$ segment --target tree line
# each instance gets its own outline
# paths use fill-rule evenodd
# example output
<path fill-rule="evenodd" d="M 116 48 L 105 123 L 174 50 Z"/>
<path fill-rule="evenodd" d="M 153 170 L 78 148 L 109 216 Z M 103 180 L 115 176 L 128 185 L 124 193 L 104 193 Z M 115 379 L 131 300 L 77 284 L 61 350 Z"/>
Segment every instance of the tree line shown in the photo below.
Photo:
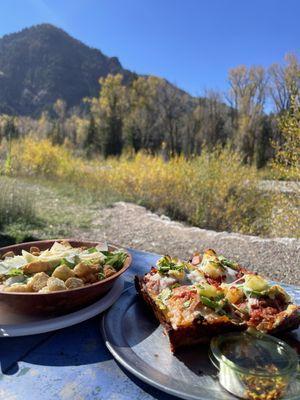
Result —
<path fill-rule="evenodd" d="M 143 150 L 153 153 L 163 152 L 166 158 L 183 153 L 187 158 L 199 154 L 204 145 L 210 150 L 218 144 L 222 146 L 229 143 L 242 153 L 245 163 L 254 164 L 258 167 L 263 167 L 274 154 L 274 143 L 280 146 L 285 140 L 279 121 L 281 116 L 286 114 L 298 103 L 300 90 L 300 64 L 295 54 L 287 54 L 284 64 L 274 64 L 267 69 L 259 66 L 239 66 L 230 70 L 228 74 L 229 89 L 226 94 L 214 90 L 206 91 L 203 97 L 198 98 L 192 97 L 163 79 L 151 76 L 139 76 L 128 85 L 124 85 L 122 74 L 110 75 L 99 80 L 101 89 L 98 97 L 86 99 L 83 107 L 69 110 L 63 100 L 58 99 L 54 105 L 51 113 L 44 112 L 39 118 L 0 116 L 0 139 L 11 140 L 30 133 L 43 137 L 49 137 L 54 144 L 62 144 L 73 147 L 75 151 L 84 152 L 87 157 L 102 156 L 117 156 L 126 151 L 136 152 Z"/>

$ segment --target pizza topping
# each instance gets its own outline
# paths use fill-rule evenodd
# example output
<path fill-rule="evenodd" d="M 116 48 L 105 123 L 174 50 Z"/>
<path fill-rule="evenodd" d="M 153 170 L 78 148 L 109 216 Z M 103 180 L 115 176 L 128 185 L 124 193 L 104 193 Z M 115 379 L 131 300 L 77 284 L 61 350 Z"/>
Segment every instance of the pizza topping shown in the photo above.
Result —
<path fill-rule="evenodd" d="M 191 300 L 188 300 L 184 302 L 183 305 L 184 308 L 188 308 L 191 304 Z"/>
<path fill-rule="evenodd" d="M 213 286 L 219 287 L 225 279 L 227 277 L 224 275 L 220 276 L 217 278 L 212 278 L 206 275 L 205 274 L 206 281 L 211 285 L 215 285 Z"/>
<path fill-rule="evenodd" d="M 245 297 L 243 290 L 241 288 L 234 286 L 230 286 L 225 289 L 226 296 L 225 294 L 225 297 L 229 303 L 233 304 L 237 304 L 243 301 Z"/>
<path fill-rule="evenodd" d="M 169 276 L 170 277 L 175 279 L 179 281 L 184 281 L 185 277 L 185 271 L 183 270 L 173 270 L 171 269 L 168 274 Z"/>
<path fill-rule="evenodd" d="M 150 273 L 145 276 L 145 282 L 147 290 L 153 297 L 157 296 L 160 292 L 166 288 L 170 287 L 177 283 L 177 279 L 167 276 L 162 276 L 158 273 Z"/>
<path fill-rule="evenodd" d="M 202 304 L 212 310 L 219 315 L 227 315 L 229 318 L 231 315 L 231 310 L 228 302 L 226 298 L 225 299 L 225 294 L 222 288 L 211 285 L 207 283 L 201 284 L 196 286 L 200 301 Z"/>
<path fill-rule="evenodd" d="M 189 281 L 190 280 L 192 284 L 200 283 L 202 282 L 206 282 L 203 271 L 197 268 L 191 270 L 187 273 L 187 277 Z"/>
<path fill-rule="evenodd" d="M 233 310 L 237 316 L 243 319 L 248 319 L 249 315 L 249 307 L 247 302 L 244 302 L 237 305 L 233 303 L 231 305 L 233 309 Z"/>
<path fill-rule="evenodd" d="M 273 324 L 275 320 L 275 315 L 279 313 L 277 309 L 273 307 L 269 307 L 263 308 L 264 307 L 259 307 L 259 308 L 252 310 L 250 316 L 248 323 L 249 326 L 257 327 L 262 321 L 271 323 L 273 326 Z"/>
<path fill-rule="evenodd" d="M 230 261 L 222 256 L 218 257 L 213 250 L 207 250 L 202 257 L 197 252 L 189 263 L 182 262 L 176 258 L 165 256 L 158 260 L 156 268 L 152 268 L 150 272 L 144 276 L 144 283 L 147 291 L 168 320 L 174 329 L 194 323 L 199 318 L 203 318 L 209 323 L 221 319 L 227 319 L 236 324 L 245 324 L 265 332 L 270 331 L 285 318 L 291 299 L 284 289 L 277 285 L 271 286 L 265 279 L 258 275 L 245 270 L 236 263 Z"/>
<path fill-rule="evenodd" d="M 257 294 L 263 294 L 268 290 L 270 286 L 266 280 L 260 276 L 252 274 L 246 274 L 244 277 L 245 280 L 244 289 L 247 292 Z"/>
<path fill-rule="evenodd" d="M 200 296 L 204 296 L 208 298 L 220 298 L 224 297 L 224 295 L 223 290 L 207 283 L 201 283 L 203 284 L 196 285 L 197 289 L 198 292 Z"/>
<path fill-rule="evenodd" d="M 240 270 L 239 269 L 239 267 L 238 263 L 231 261 L 224 257 L 224 256 L 221 255 L 217 257 L 221 263 L 223 267 L 227 267 L 236 271 Z"/>
<path fill-rule="evenodd" d="M 202 262 L 200 266 L 201 270 L 205 273 L 204 274 L 210 278 L 215 279 L 221 278 L 224 276 L 225 276 L 224 270 L 220 263 L 214 260 L 207 260 L 203 262 Z"/>
<path fill-rule="evenodd" d="M 168 274 L 168 273 L 177 271 L 178 272 L 184 272 L 185 263 L 181 262 L 176 258 L 171 258 L 171 257 L 167 255 L 165 256 L 160 258 L 157 262 L 157 269 L 159 273 L 164 274 Z"/>
<path fill-rule="evenodd" d="M 241 267 L 235 262 L 231 261 L 223 256 L 222 255 L 218 256 L 213 249 L 209 249 L 204 252 L 203 259 L 199 253 L 194 254 L 190 261 L 192 266 L 197 266 L 199 270 L 205 274 L 207 279 L 211 284 L 215 284 L 219 285 L 222 281 L 232 282 L 237 278 L 242 276 Z"/>
<path fill-rule="evenodd" d="M 219 301 L 215 301 L 205 296 L 200 295 L 200 301 L 205 305 L 208 307 L 213 309 L 216 310 L 220 308 L 222 308 L 222 306 Z"/>
<path fill-rule="evenodd" d="M 160 309 L 165 309 L 167 308 L 166 305 L 167 300 L 171 297 L 172 293 L 172 289 L 168 287 L 164 289 L 163 289 L 157 297 L 156 302 L 158 305 Z"/>
<path fill-rule="evenodd" d="M 197 292 L 196 288 L 194 287 L 184 285 L 173 289 L 172 294 L 166 302 L 168 309 L 168 316 L 172 325 L 175 330 L 178 326 L 182 326 L 186 325 L 191 324 L 196 317 L 199 312 L 198 309 L 200 302 Z"/>
<path fill-rule="evenodd" d="M 202 259 L 201 255 L 199 254 L 201 253 L 195 253 L 191 259 L 191 264 L 195 266 L 200 264 Z"/>
<path fill-rule="evenodd" d="M 285 303 L 289 303 L 291 302 L 291 298 L 287 293 L 282 287 L 278 285 L 275 285 L 271 287 L 270 288 L 268 291 L 268 295 L 271 299 L 275 299 L 280 302 Z"/>
<path fill-rule="evenodd" d="M 209 283 L 217 286 L 221 284 L 226 278 L 226 271 L 221 262 L 218 258 L 214 250 L 210 249 L 205 251 L 201 262 L 198 268 L 204 275 L 206 279 Z"/>

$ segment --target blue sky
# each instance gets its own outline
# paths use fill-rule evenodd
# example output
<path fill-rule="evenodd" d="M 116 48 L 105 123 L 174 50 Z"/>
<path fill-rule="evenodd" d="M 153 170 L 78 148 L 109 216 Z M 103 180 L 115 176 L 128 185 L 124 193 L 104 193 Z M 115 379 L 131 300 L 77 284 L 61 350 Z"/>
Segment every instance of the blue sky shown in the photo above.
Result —
<path fill-rule="evenodd" d="M 229 68 L 242 64 L 250 65 L 254 64 L 267 66 L 273 63 L 282 61 L 285 53 L 292 51 L 300 55 L 300 0 L 295 0 L 0 0 L 0 36 L 38 23 L 47 22 L 57 25 L 90 46 L 101 49 L 106 55 L 118 57 L 124 67 L 139 73 L 148 73 L 166 78 L 173 83 L 195 95 L 199 95 L 206 89 L 211 88 L 225 90 L 227 86 L 227 73 Z"/>

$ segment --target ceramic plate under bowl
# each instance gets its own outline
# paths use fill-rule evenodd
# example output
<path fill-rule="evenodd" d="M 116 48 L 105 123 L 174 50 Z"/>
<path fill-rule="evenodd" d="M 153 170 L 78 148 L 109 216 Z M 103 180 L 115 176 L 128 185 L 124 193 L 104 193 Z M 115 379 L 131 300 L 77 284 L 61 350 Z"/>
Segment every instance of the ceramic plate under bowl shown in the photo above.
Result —
<path fill-rule="evenodd" d="M 0 304 L 3 303 L 14 312 L 23 313 L 27 315 L 53 316 L 62 315 L 79 309 L 88 306 L 101 298 L 110 290 L 117 279 L 122 274 L 128 269 L 133 259 L 129 253 L 122 269 L 115 274 L 101 281 L 78 288 L 69 290 L 59 291 L 51 293 L 22 293 L 6 292 L 0 291 Z M 4 254 L 8 251 L 13 251 L 16 255 L 21 253 L 22 249 L 29 251 L 31 246 L 35 246 L 43 250 L 50 248 L 56 241 L 61 241 L 61 238 L 56 240 L 49 240 L 26 243 L 5 247 L 0 249 L 0 255 Z M 81 246 L 92 247 L 96 246 L 102 243 L 89 241 L 82 241 L 71 239 L 63 239 L 68 241 L 74 247 L 79 247 Z M 113 245 L 108 245 L 110 252 L 119 248 Z"/>
<path fill-rule="evenodd" d="M 62 316 L 54 318 L 40 318 L 31 316 L 27 316 L 23 314 L 11 313 L 5 309 L 5 306 L 0 307 L 0 337 L 10 337 L 30 335 L 38 334 L 52 331 L 74 325 L 84 321 L 97 315 L 104 311 L 108 308 L 118 299 L 122 292 L 124 287 L 124 282 L 122 278 L 119 278 L 114 284 L 111 290 L 103 297 L 92 305 L 75 312 Z"/>
<path fill-rule="evenodd" d="M 208 354 L 209 344 L 197 346 L 180 351 L 175 355 L 171 353 L 168 340 L 161 327 L 138 297 L 135 288 L 131 287 L 123 293 L 115 304 L 103 316 L 101 328 L 103 337 L 107 347 L 117 361 L 133 374 L 147 383 L 163 391 L 181 398 L 191 400 L 235 400 L 236 398 L 224 390 L 218 382 L 217 371 L 209 360 Z M 297 333 L 293 333 L 295 340 Z M 300 331 L 298 328 L 298 339 Z"/>

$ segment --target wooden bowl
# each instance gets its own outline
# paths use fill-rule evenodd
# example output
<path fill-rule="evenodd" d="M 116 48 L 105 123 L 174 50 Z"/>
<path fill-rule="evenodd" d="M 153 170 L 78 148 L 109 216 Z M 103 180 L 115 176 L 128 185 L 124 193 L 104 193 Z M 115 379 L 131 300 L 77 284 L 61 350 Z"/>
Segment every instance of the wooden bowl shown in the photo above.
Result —
<path fill-rule="evenodd" d="M 103 297 L 112 287 L 117 278 L 128 269 L 132 261 L 132 256 L 128 253 L 128 257 L 125 261 L 124 266 L 115 274 L 101 281 L 79 288 L 49 293 L 22 293 L 6 292 L 0 291 L 0 302 L 5 302 L 13 312 L 22 313 L 29 315 L 36 315 L 51 316 L 60 315 L 77 310 L 89 305 Z M 63 239 L 48 240 L 25 243 L 0 248 L 0 256 L 9 251 L 13 251 L 16 255 L 20 254 L 23 249 L 29 251 L 30 247 L 36 246 L 43 250 L 51 247 L 55 242 Z M 73 240 L 74 239 L 65 239 L 74 247 L 78 247 L 82 246 L 91 247 L 97 246 L 99 242 Z M 116 250 L 119 248 L 110 244 L 108 247 L 110 251 Z"/>

